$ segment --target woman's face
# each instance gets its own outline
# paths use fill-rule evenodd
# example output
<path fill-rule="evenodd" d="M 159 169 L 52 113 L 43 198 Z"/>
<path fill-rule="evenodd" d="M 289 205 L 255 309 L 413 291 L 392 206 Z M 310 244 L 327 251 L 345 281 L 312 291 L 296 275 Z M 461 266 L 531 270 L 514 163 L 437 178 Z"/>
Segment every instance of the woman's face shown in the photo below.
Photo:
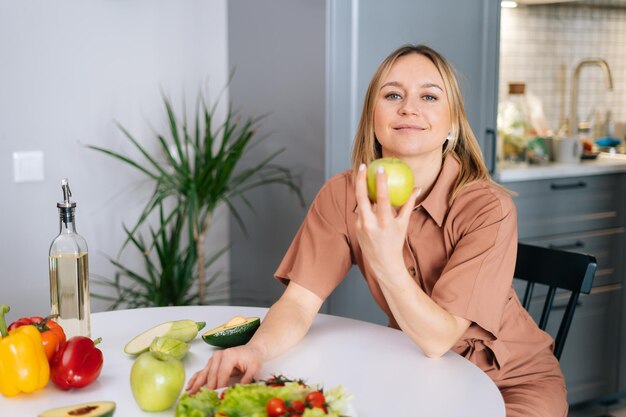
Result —
<path fill-rule="evenodd" d="M 394 156 L 405 160 L 417 157 L 442 156 L 442 147 L 451 128 L 451 120 L 448 100 L 443 80 L 436 67 L 428 58 L 416 53 L 412 53 L 398 58 L 382 82 L 374 106 L 374 130 L 385 157 Z"/>

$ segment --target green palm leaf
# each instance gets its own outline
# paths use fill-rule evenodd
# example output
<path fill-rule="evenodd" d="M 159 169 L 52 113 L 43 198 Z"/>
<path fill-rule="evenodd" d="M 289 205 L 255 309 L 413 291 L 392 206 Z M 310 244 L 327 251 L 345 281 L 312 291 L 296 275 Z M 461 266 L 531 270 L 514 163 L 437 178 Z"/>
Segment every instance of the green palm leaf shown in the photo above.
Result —
<path fill-rule="evenodd" d="M 253 189 L 273 184 L 285 186 L 296 194 L 300 202 L 304 204 L 300 188 L 289 170 L 273 163 L 283 149 L 277 150 L 261 161 L 243 168 L 241 163 L 250 149 L 266 137 L 254 141 L 258 126 L 265 116 L 245 119 L 229 105 L 224 119 L 219 125 L 215 125 L 215 114 L 218 102 L 208 105 L 202 94 L 198 94 L 190 126 L 187 122 L 187 112 L 183 110 L 183 119 L 179 119 L 169 99 L 162 93 L 168 129 L 168 135 L 156 135 L 158 154 L 153 154 L 118 122 L 118 127 L 139 153 L 140 158 L 135 158 L 102 147 L 90 145 L 88 147 L 111 157 L 139 171 L 154 183 L 154 189 L 135 223 L 130 227 L 124 226 L 126 239 L 120 252 L 133 249 L 143 257 L 143 273 L 127 267 L 118 260 L 110 260 L 117 272 L 113 280 L 98 280 L 98 284 L 115 291 L 117 298 L 106 295 L 94 295 L 110 301 L 114 299 L 113 306 L 173 305 L 191 303 L 205 303 L 207 288 L 210 292 L 219 273 L 207 274 L 208 269 L 229 249 L 228 244 L 207 258 L 205 251 L 205 242 L 210 228 L 213 211 L 223 202 L 245 233 L 245 226 L 241 215 L 232 203 L 233 197 L 243 201 L 246 207 L 253 211 L 253 206 L 246 197 L 246 193 Z M 144 241 L 140 230 L 147 230 L 148 241 Z M 224 299 L 222 295 L 214 294 L 212 299 Z"/>

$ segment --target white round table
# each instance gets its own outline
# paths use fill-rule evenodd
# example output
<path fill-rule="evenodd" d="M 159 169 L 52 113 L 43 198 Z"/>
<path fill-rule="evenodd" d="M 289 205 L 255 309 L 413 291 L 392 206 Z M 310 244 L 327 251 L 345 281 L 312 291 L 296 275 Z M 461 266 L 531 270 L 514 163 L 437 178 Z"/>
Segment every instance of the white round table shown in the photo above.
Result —
<path fill-rule="evenodd" d="M 501 417 L 505 415 L 503 399 L 494 383 L 477 367 L 457 354 L 449 352 L 440 359 L 430 359 L 402 332 L 386 327 L 351 319 L 319 314 L 305 338 L 285 354 L 265 364 L 260 377 L 265 378 L 273 374 L 283 374 L 292 378 L 302 378 L 309 384 L 320 384 L 328 388 L 342 384 L 353 396 L 352 404 L 359 417 L 402 416 Z M 115 416 L 124 417 L 139 416 L 174 416 L 174 410 L 157 413 L 143 413 L 134 401 L 130 387 L 130 371 L 134 358 L 125 354 L 123 348 L 127 341 L 148 328 L 166 321 L 184 319 L 207 322 L 205 331 L 224 323 L 235 315 L 264 317 L 268 309 L 263 308 L 224 306 L 189 306 L 123 310 L 92 314 L 92 338 L 103 337 L 100 347 L 104 355 L 104 365 L 101 375 L 93 384 L 82 389 L 61 391 L 50 382 L 46 388 L 31 394 L 23 394 L 10 398 L 0 397 L 0 415 L 4 417 L 21 417 L 36 416 L 46 409 L 93 401 L 114 401 L 118 404 Z M 190 352 L 183 362 L 187 373 L 187 379 L 204 365 L 214 349 L 197 337 L 191 344 Z"/>

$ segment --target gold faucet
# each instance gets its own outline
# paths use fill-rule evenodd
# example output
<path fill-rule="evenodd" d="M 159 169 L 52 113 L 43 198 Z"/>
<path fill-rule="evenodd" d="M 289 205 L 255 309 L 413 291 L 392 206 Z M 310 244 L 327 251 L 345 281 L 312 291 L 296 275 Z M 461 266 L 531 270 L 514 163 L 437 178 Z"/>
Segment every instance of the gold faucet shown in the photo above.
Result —
<path fill-rule="evenodd" d="M 597 65 L 601 68 L 605 76 L 605 83 L 608 90 L 613 90 L 613 84 L 611 72 L 608 64 L 604 59 L 598 58 L 588 58 L 579 62 L 575 68 L 572 80 L 572 88 L 570 106 L 569 122 L 568 127 L 568 134 L 572 136 L 576 134 L 576 124 L 578 100 L 578 86 L 581 69 L 585 66 Z"/>

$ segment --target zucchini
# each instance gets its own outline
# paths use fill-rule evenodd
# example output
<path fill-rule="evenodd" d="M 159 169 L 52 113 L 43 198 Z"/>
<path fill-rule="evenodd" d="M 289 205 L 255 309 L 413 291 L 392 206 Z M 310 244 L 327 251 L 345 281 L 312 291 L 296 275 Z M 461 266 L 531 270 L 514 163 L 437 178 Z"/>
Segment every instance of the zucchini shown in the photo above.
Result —
<path fill-rule="evenodd" d="M 165 336 L 173 338 L 183 342 L 188 342 L 195 338 L 199 331 L 205 327 L 206 322 L 197 322 L 190 320 L 179 320 L 177 321 L 171 321 L 163 323 L 151 328 L 136 336 L 125 345 L 124 352 L 133 355 L 137 355 L 148 350 L 153 341 L 157 337 L 161 337 Z"/>

